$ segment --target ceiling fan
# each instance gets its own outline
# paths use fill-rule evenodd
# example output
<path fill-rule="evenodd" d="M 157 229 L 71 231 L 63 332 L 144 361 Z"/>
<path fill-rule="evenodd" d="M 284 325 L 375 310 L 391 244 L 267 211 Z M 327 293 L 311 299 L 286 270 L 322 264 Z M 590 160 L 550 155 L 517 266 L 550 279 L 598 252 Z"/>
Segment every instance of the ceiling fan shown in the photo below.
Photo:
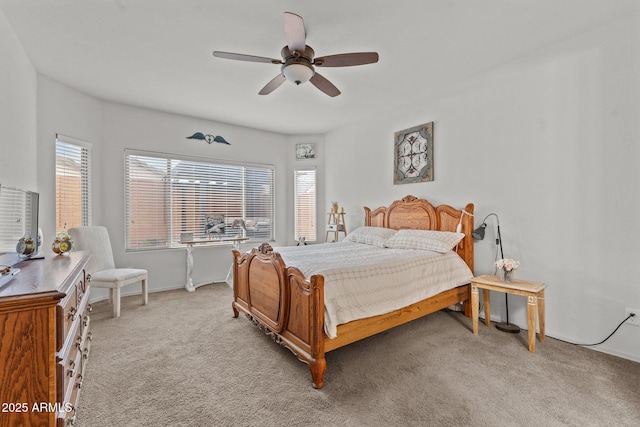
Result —
<path fill-rule="evenodd" d="M 215 57 L 252 62 L 261 62 L 281 65 L 281 72 L 261 89 L 259 95 L 266 95 L 272 92 L 287 80 L 299 85 L 308 81 L 323 92 L 332 97 L 339 95 L 340 91 L 326 78 L 316 72 L 315 67 L 341 67 L 363 65 L 377 62 L 379 57 L 377 52 L 362 52 L 338 54 L 314 58 L 315 51 L 306 44 L 306 33 L 302 17 L 294 13 L 284 12 L 284 26 L 287 45 L 282 48 L 281 53 L 282 59 L 278 59 L 234 53 L 217 51 L 212 52 Z"/>

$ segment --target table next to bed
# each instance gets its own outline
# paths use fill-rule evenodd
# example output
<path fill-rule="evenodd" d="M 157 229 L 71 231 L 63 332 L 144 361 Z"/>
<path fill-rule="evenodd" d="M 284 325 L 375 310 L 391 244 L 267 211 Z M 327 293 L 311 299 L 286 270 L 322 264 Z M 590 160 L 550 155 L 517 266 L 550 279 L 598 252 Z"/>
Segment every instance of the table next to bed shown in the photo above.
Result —
<path fill-rule="evenodd" d="M 477 336 L 478 332 L 479 297 L 477 289 L 483 289 L 483 295 L 485 318 L 486 325 L 490 327 L 490 290 L 524 296 L 528 297 L 528 343 L 530 352 L 535 352 L 536 320 L 536 312 L 537 312 L 540 342 L 544 342 L 545 334 L 545 317 L 544 290 L 546 286 L 544 283 L 515 279 L 511 282 L 507 282 L 502 280 L 498 277 L 491 275 L 482 275 L 473 278 L 471 282 L 471 296 L 472 314 L 473 334 Z"/>

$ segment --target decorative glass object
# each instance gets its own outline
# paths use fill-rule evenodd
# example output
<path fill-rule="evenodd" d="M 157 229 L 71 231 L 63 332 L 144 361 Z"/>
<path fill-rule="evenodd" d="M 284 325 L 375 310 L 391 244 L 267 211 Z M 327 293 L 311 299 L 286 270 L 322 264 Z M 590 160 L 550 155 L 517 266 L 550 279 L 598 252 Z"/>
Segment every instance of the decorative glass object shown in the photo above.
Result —
<path fill-rule="evenodd" d="M 502 272 L 501 279 L 505 282 L 512 282 L 514 277 L 514 271 L 516 270 L 509 270 L 503 269 Z"/>
<path fill-rule="evenodd" d="M 73 247 L 73 240 L 71 236 L 66 232 L 61 232 L 57 233 L 56 237 L 53 242 L 52 247 L 53 252 L 59 255 L 63 255 L 66 253 L 71 251 Z"/>

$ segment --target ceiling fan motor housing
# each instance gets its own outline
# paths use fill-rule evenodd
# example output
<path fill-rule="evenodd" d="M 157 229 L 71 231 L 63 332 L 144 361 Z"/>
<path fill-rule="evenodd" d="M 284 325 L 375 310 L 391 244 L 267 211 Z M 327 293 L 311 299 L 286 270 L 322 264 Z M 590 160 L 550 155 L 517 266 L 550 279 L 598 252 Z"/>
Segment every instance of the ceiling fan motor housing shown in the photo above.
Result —
<path fill-rule="evenodd" d="M 281 68 L 282 73 L 288 80 L 297 84 L 298 85 L 307 82 L 316 73 L 313 66 L 314 50 L 305 44 L 305 51 L 302 53 L 296 51 L 292 52 L 287 45 L 280 51 L 284 62 Z"/>

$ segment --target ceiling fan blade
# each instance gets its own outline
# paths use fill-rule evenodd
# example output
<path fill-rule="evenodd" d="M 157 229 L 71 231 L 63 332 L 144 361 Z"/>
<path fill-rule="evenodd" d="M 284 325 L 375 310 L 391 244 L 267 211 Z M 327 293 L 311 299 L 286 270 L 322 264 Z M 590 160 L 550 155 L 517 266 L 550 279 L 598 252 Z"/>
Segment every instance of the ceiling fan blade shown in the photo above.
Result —
<path fill-rule="evenodd" d="M 285 12 L 284 17 L 284 23 L 285 35 L 288 47 L 291 52 L 297 51 L 301 54 L 305 52 L 306 38 L 306 34 L 302 17 L 296 14 L 288 12 Z"/>
<path fill-rule="evenodd" d="M 357 53 L 349 53 L 332 55 L 315 58 L 313 65 L 327 67 L 341 67 L 363 65 L 378 62 L 379 56 L 377 52 L 359 52 Z"/>
<path fill-rule="evenodd" d="M 269 94 L 276 89 L 283 83 L 287 80 L 286 79 L 283 74 L 279 74 L 263 87 L 259 93 L 259 95 L 265 95 Z"/>
<path fill-rule="evenodd" d="M 270 63 L 277 64 L 282 64 L 282 60 L 250 55 L 248 55 L 228 52 L 214 51 L 213 56 L 226 59 L 238 60 L 252 62 Z"/>
<path fill-rule="evenodd" d="M 309 81 L 316 87 L 329 96 L 334 97 L 341 93 L 332 83 L 320 74 L 316 72 Z"/>

